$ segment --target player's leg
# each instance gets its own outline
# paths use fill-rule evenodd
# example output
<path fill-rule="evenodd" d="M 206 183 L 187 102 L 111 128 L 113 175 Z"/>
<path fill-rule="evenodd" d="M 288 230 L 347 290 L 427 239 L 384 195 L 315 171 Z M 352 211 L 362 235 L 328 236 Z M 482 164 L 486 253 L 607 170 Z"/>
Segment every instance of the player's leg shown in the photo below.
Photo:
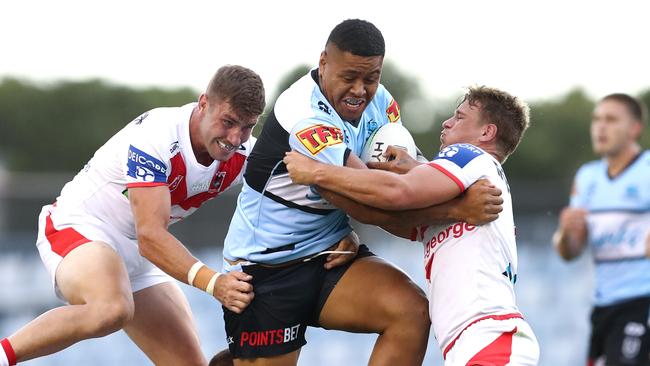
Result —
<path fill-rule="evenodd" d="M 70 304 L 48 311 L 19 330 L 8 338 L 19 362 L 57 352 L 81 340 L 104 336 L 121 329 L 133 316 L 134 307 L 127 272 L 122 260 L 111 246 L 101 242 L 88 242 L 74 249 L 63 258 L 56 271 L 56 283 L 61 293 Z"/>
<path fill-rule="evenodd" d="M 132 321 L 124 327 L 126 333 L 151 360 L 155 365 L 206 365 L 207 361 L 202 353 L 198 336 L 189 305 L 184 295 L 177 284 L 173 282 L 163 282 L 137 291 L 133 294 L 135 305 L 135 314 Z"/>
<path fill-rule="evenodd" d="M 368 365 L 421 365 L 426 351 L 430 326 L 428 311 L 428 304 L 425 294 L 405 273 L 383 259 L 373 256 L 356 259 L 345 272 L 329 295 L 320 313 L 319 324 L 325 328 L 354 332 L 377 333 L 379 334 Z"/>
<path fill-rule="evenodd" d="M 276 356 L 270 356 L 261 358 L 251 359 L 234 359 L 234 366 L 292 366 L 297 365 L 298 360 L 299 356 L 300 350 L 297 350 L 290 353 L 282 355 Z"/>
<path fill-rule="evenodd" d="M 650 365 L 650 328 L 648 325 L 650 302 L 650 298 L 642 298 L 611 306 L 612 318 L 608 332 L 605 337 L 605 365 L 626 365 L 645 366 Z"/>

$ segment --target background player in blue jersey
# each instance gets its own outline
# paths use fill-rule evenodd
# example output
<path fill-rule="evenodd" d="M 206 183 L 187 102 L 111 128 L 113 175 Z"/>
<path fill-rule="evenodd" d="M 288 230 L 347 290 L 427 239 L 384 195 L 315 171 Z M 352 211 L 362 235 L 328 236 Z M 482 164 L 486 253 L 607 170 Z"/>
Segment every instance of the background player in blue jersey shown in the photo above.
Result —
<path fill-rule="evenodd" d="M 647 257 L 648 234 L 650 230 L 650 152 L 643 151 L 638 141 L 642 134 L 647 108 L 638 100 L 625 94 L 612 94 L 603 98 L 596 106 L 592 116 L 591 133 L 593 149 L 603 159 L 585 164 L 577 171 L 571 196 L 570 206 L 563 209 L 560 215 L 559 226 L 553 238 L 554 246 L 563 259 L 570 260 L 580 255 L 589 245 L 595 263 L 596 287 L 593 312 L 591 318 L 592 328 L 588 364 L 592 365 L 603 359 L 606 365 L 650 365 L 650 331 L 648 327 L 650 302 L 650 261 Z"/>
<path fill-rule="evenodd" d="M 420 365 L 425 354 L 429 330 L 427 301 L 422 291 L 399 269 L 370 253 L 367 247 L 337 247 L 336 243 L 351 233 L 347 215 L 322 198 L 317 191 L 292 183 L 282 161 L 285 152 L 295 149 L 325 163 L 365 168 L 358 156 L 371 133 L 385 123 L 400 123 L 399 107 L 388 91 L 379 83 L 384 55 L 384 40 L 379 30 L 370 23 L 360 20 L 346 20 L 334 28 L 321 55 L 318 67 L 296 82 L 279 97 L 248 160 L 244 184 L 224 245 L 224 267 L 227 272 L 241 270 L 252 275 L 255 298 L 241 314 L 223 309 L 230 351 L 239 365 L 296 365 L 300 349 L 306 343 L 305 332 L 307 325 L 353 332 L 378 333 L 379 337 L 369 361 L 370 365 Z M 452 221 L 457 216 L 471 216 L 452 204 L 428 208 L 427 218 Z M 328 270 L 328 255 L 348 260 L 347 264 Z M 484 205 L 469 205 L 480 212 L 469 220 L 485 220 Z"/>

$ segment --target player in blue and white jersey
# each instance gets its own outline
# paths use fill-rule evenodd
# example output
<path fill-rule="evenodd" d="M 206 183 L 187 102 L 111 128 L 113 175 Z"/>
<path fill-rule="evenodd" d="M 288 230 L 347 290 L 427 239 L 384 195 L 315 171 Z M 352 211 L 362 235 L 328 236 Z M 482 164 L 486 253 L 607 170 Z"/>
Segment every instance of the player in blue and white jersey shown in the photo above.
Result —
<path fill-rule="evenodd" d="M 365 246 L 335 245 L 351 231 L 346 213 L 329 204 L 316 190 L 292 183 L 282 161 L 286 151 L 298 150 L 324 163 L 366 168 L 358 157 L 367 138 L 379 127 L 388 123 L 401 123 L 399 107 L 388 91 L 379 83 L 384 55 L 384 40 L 378 29 L 366 21 L 348 19 L 334 28 L 321 55 L 318 67 L 296 82 L 279 97 L 248 160 L 244 184 L 225 242 L 224 254 L 226 270 L 242 270 L 252 275 L 256 298 L 240 315 L 224 310 L 230 351 L 238 364 L 296 364 L 300 348 L 306 343 L 304 334 L 307 326 L 318 326 L 330 329 L 380 334 L 369 364 L 420 365 L 425 354 L 429 328 L 426 298 L 420 289 L 399 269 L 372 254 Z M 450 211 L 449 205 L 430 209 L 439 219 L 447 219 Z M 331 269 L 332 264 L 347 261 L 344 265 Z"/>
<path fill-rule="evenodd" d="M 592 365 L 602 358 L 607 365 L 650 365 L 650 329 L 648 325 L 650 302 L 650 261 L 648 257 L 648 248 L 650 228 L 650 151 L 643 151 L 638 141 L 642 134 L 646 107 L 638 100 L 625 94 L 610 94 L 598 102 L 593 113 L 591 125 L 591 138 L 594 151 L 603 158 L 583 165 L 576 174 L 569 207 L 564 208 L 560 215 L 559 226 L 554 236 L 554 244 L 560 255 L 566 260 L 576 258 L 589 246 L 595 265 L 595 281 L 594 306 L 591 318 L 592 327 L 588 364 Z"/>

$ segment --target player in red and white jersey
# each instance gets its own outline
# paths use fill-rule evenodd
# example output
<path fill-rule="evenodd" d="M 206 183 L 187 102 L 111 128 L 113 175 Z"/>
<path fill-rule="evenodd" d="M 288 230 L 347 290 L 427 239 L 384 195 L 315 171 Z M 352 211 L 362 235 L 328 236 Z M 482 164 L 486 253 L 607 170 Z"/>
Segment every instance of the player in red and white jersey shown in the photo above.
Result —
<path fill-rule="evenodd" d="M 251 277 L 239 271 L 222 275 L 202 264 L 168 230 L 169 225 L 189 215 L 205 202 L 241 180 L 246 158 L 252 147 L 251 132 L 265 106 L 265 94 L 261 78 L 249 69 L 239 66 L 224 66 L 218 70 L 197 102 L 176 108 L 157 108 L 143 114 L 127 125 L 98 150 L 81 172 L 65 186 L 54 204 L 45 206 L 40 215 L 37 245 L 42 259 L 51 275 L 57 295 L 69 304 L 45 313 L 10 336 L 0 340 L 0 366 L 4 366 L 56 352 L 84 339 L 100 337 L 122 329 L 156 365 L 206 365 L 188 304 L 174 278 L 206 291 L 233 311 L 240 312 L 253 299 Z"/>
<path fill-rule="evenodd" d="M 325 198 L 363 222 L 377 224 L 397 235 L 424 242 L 425 271 L 429 287 L 430 315 L 434 331 L 447 365 L 536 365 L 539 357 L 539 346 L 531 329 L 517 308 L 513 286 L 517 276 L 517 259 L 511 197 L 501 164 L 517 147 L 529 122 L 528 107 L 515 97 L 493 88 L 478 87 L 470 89 L 452 117 L 443 123 L 441 151 L 433 161 L 421 165 L 399 149 L 391 148 L 388 153 L 397 157 L 391 162 L 370 164 L 376 168 L 408 172 L 402 175 L 378 170 L 359 170 L 343 167 L 326 166 L 296 152 L 288 153 L 284 160 L 293 182 L 303 184 L 314 184 L 320 187 Z M 456 221 L 440 226 L 419 226 L 416 210 L 453 199 L 463 193 L 467 187 L 485 178 L 503 192 L 503 210 L 495 221 L 479 226 Z"/>

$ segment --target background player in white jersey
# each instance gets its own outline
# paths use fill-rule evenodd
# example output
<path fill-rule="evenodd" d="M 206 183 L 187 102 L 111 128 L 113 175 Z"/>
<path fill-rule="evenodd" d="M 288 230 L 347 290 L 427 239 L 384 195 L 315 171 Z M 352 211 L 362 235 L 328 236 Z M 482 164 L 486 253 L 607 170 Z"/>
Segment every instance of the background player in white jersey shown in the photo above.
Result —
<path fill-rule="evenodd" d="M 304 260 L 334 250 L 348 250 L 335 244 L 351 231 L 347 215 L 321 198 L 317 192 L 291 182 L 282 161 L 287 150 L 298 149 L 328 164 L 366 167 L 358 157 L 365 142 L 374 130 L 387 123 L 400 123 L 399 107 L 388 91 L 379 83 L 384 55 L 384 41 L 380 31 L 370 23 L 360 20 L 347 20 L 336 26 L 330 34 L 317 69 L 312 70 L 281 94 L 266 122 L 246 167 L 245 180 L 224 246 L 225 269 L 240 269 L 253 275 L 256 299 L 240 314 L 224 310 L 229 347 L 237 364 L 276 365 L 296 365 L 301 347 L 306 344 L 305 333 L 307 326 L 318 326 L 328 329 L 380 334 L 369 361 L 370 365 L 420 365 L 425 354 L 429 330 L 426 298 L 420 289 L 399 269 L 370 253 L 367 247 L 349 248 L 357 256 L 337 253 L 355 260 L 330 271 L 326 255 Z M 438 221 L 448 218 L 450 205 L 427 210 L 428 215 L 437 214 Z"/>
<path fill-rule="evenodd" d="M 592 365 L 600 361 L 607 365 L 650 365 L 650 329 L 648 325 L 650 302 L 650 261 L 647 257 L 650 238 L 650 152 L 643 151 L 638 141 L 642 134 L 646 115 L 646 107 L 638 100 L 626 94 L 611 94 L 600 100 L 593 111 L 591 126 L 592 149 L 603 159 L 585 164 L 577 171 L 571 196 L 570 206 L 563 209 L 560 215 L 558 228 L 553 238 L 554 247 L 565 260 L 576 258 L 589 246 L 595 265 L 595 283 L 594 306 L 591 317 L 592 330 L 587 364 Z"/>
<path fill-rule="evenodd" d="M 470 89 L 453 116 L 444 122 L 441 137 L 441 151 L 432 162 L 420 165 L 412 159 L 407 165 L 414 167 L 402 175 L 379 170 L 365 170 L 325 165 L 296 152 L 288 153 L 284 160 L 292 180 L 296 183 L 319 186 L 345 197 L 325 196 L 363 221 L 379 224 L 395 234 L 423 242 L 425 271 L 429 286 L 430 315 L 434 331 L 447 365 L 537 365 L 539 349 L 535 336 L 517 308 L 513 286 L 517 276 L 517 257 L 511 199 L 507 182 L 501 164 L 516 148 L 528 124 L 528 107 L 516 98 L 497 89 L 479 87 Z M 475 226 L 462 221 L 450 224 L 414 227 L 413 223 L 401 218 L 402 212 L 381 211 L 392 210 L 417 209 L 446 201 L 456 197 L 481 178 L 486 178 L 503 191 L 504 205 L 498 219 L 485 225 Z M 408 159 L 403 152 L 397 160 Z M 384 167 L 398 164 L 388 162 Z"/>
<path fill-rule="evenodd" d="M 260 76 L 242 66 L 224 66 L 217 71 L 198 101 L 178 108 L 157 108 L 143 114 L 127 125 L 98 150 L 81 172 L 64 187 L 55 204 L 44 206 L 39 220 L 38 249 L 51 276 L 58 296 L 69 304 L 47 312 L 0 342 L 0 365 L 4 366 L 56 352 L 84 339 L 100 337 L 122 329 L 156 365 L 206 365 L 187 301 L 173 278 L 205 290 L 233 311 L 241 311 L 253 298 L 250 276 L 237 271 L 222 276 L 200 263 L 168 230 L 168 225 L 184 218 L 200 206 L 240 180 L 246 158 L 252 147 L 251 131 L 265 106 L 265 94 Z"/>

